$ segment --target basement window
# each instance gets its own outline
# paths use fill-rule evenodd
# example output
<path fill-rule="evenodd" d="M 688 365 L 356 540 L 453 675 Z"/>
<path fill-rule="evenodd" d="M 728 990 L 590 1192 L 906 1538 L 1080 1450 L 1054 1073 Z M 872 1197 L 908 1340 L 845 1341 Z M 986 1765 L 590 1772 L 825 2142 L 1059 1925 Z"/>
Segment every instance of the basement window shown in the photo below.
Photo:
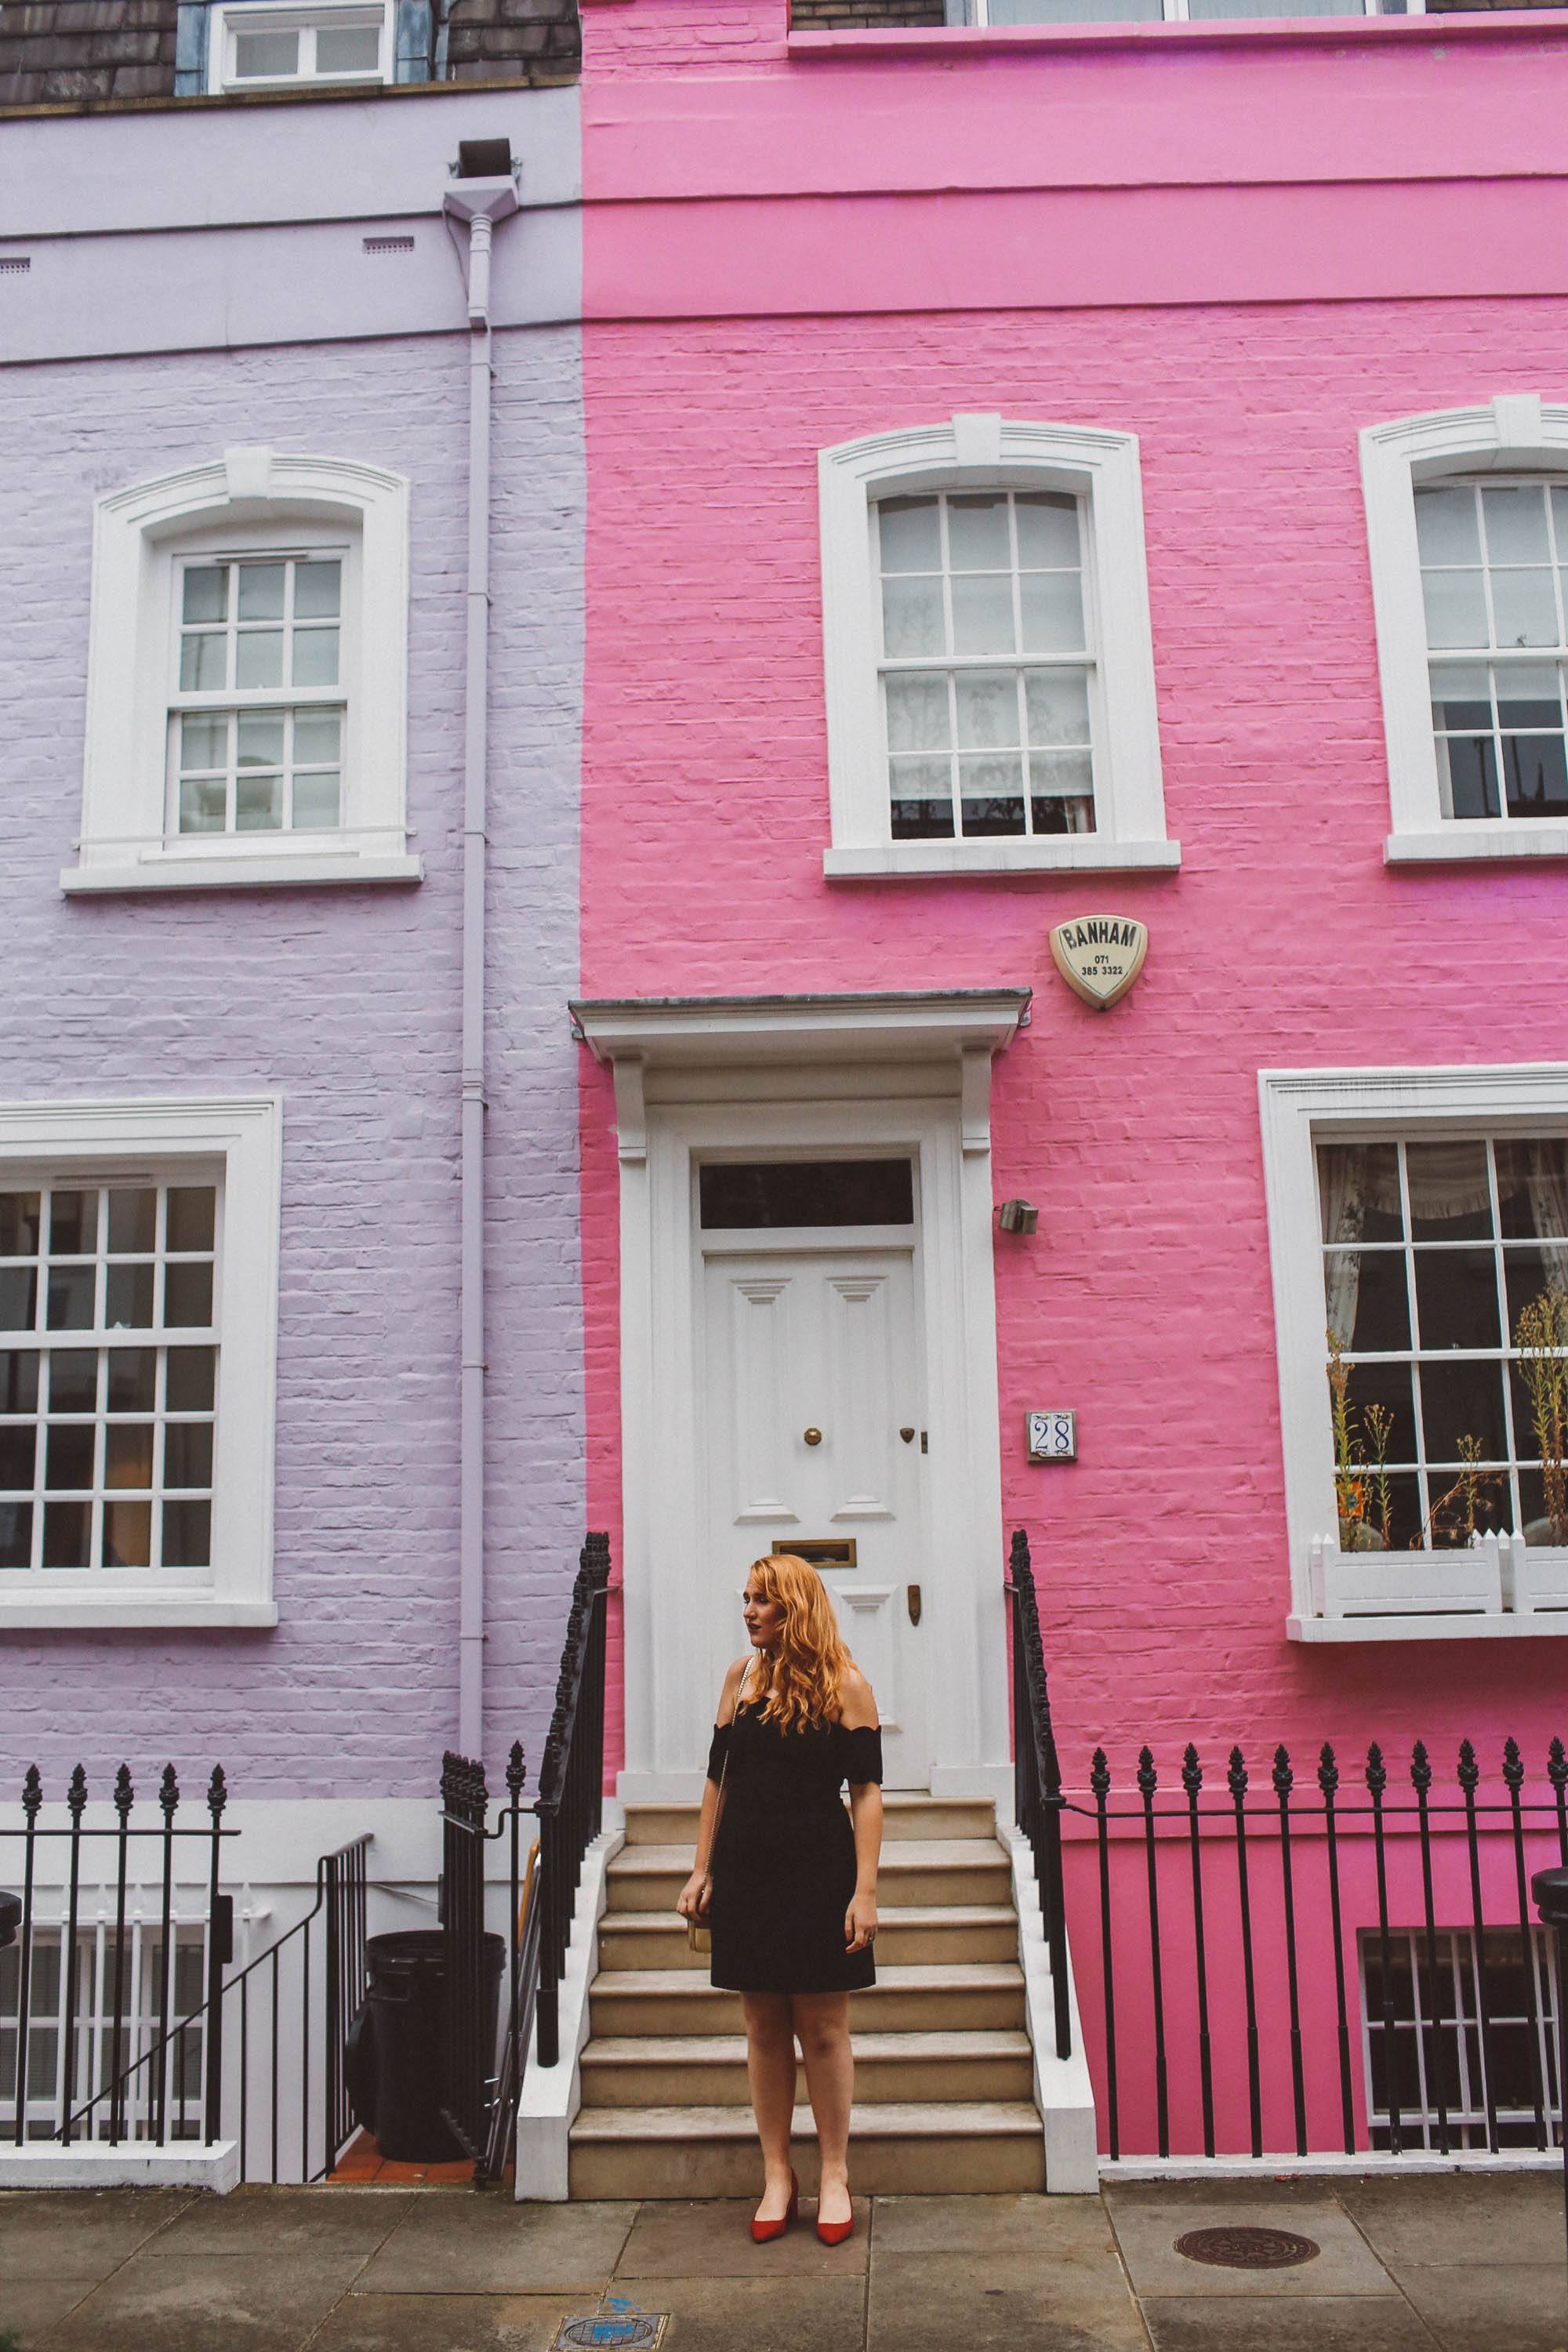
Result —
<path fill-rule="evenodd" d="M 1549 2143 L 1562 2143 L 1562 2035 L 1549 1941 L 1545 1930 L 1486 1929 L 1479 1946 L 1473 1928 L 1437 1929 L 1430 1950 L 1425 1928 L 1393 1927 L 1388 1931 L 1386 1972 L 1382 1938 L 1376 1928 L 1360 1931 L 1364 2077 L 1371 2145 L 1385 2151 L 1393 2146 L 1395 2112 L 1402 2147 L 1438 2148 L 1445 2121 L 1451 2149 L 1486 2149 L 1488 2094 L 1495 2105 L 1500 2147 L 1532 2149 L 1543 2132 Z"/>

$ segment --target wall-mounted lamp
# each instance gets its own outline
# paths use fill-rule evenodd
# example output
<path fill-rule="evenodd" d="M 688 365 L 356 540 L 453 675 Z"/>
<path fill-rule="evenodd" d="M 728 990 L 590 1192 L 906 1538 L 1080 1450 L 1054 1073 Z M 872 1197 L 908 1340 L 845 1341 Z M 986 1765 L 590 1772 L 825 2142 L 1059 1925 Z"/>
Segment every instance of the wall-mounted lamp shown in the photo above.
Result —
<path fill-rule="evenodd" d="M 1037 1229 L 1039 1213 L 1035 1205 L 1023 1199 L 1011 1199 L 1000 1203 L 996 1211 L 996 1220 L 999 1231 L 1032 1234 Z"/>

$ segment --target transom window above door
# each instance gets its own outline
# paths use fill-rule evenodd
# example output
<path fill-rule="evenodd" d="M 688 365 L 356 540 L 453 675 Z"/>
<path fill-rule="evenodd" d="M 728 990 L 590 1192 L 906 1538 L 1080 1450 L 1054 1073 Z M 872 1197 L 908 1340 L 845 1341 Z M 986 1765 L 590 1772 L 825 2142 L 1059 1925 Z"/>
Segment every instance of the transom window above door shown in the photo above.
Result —
<path fill-rule="evenodd" d="M 1415 499 L 1442 811 L 1446 818 L 1527 820 L 1568 816 L 1568 763 L 1565 760 L 1564 676 L 1568 656 L 1568 484 L 1487 482 L 1438 484 L 1417 488 Z"/>
<path fill-rule="evenodd" d="M 783 1160 L 752 1162 L 717 1161 L 702 1164 L 699 1171 L 699 1211 L 700 1226 L 709 1231 L 912 1225 L 914 1213 L 912 1162 L 907 1157 L 824 1161 Z"/>
<path fill-rule="evenodd" d="M 1079 499 L 1063 493 L 1001 490 L 884 499 L 875 508 L 880 592 L 881 679 L 893 840 L 1092 833 L 1095 824 L 1090 707 L 1094 670 L 1085 612 L 1083 533 Z"/>

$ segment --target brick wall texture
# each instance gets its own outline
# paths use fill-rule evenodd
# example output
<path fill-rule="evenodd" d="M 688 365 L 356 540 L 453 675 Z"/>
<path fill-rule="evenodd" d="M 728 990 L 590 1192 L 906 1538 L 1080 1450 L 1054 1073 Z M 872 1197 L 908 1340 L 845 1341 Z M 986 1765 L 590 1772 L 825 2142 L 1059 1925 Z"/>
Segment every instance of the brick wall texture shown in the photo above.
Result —
<path fill-rule="evenodd" d="M 1356 434 L 1368 422 L 1485 400 L 1499 385 L 1557 386 L 1568 372 L 1568 302 L 1470 299 L 591 325 L 586 331 L 588 667 L 584 815 L 584 988 L 592 995 L 1035 985 L 1036 1018 L 994 1071 L 994 1197 L 1026 1196 L 1041 1208 L 1037 1235 L 997 1244 L 1004 1509 L 1033 1539 L 1063 1756 L 1078 1774 L 1100 1738 L 1124 1769 L 1143 1738 L 1167 1759 L 1198 1729 L 1205 1747 L 1431 1742 L 1436 1753 L 1513 1728 L 1539 1764 L 1561 1708 L 1561 1663 L 1552 1642 L 1303 1648 L 1283 1638 L 1289 1588 L 1257 1079 L 1258 1068 L 1561 1060 L 1567 965 L 1560 877 L 1549 866 L 1395 872 L 1382 862 L 1390 811 Z M 1178 877 L 828 885 L 816 452 L 857 435 L 976 409 L 1099 425 L 1140 435 L 1167 823 L 1184 855 Z M 616 1509 L 614 1167 L 606 1088 L 593 1076 L 585 1147 L 591 1516 Z M 1083 1007 L 1054 976 L 1047 932 L 1068 914 L 1115 908 L 1148 921 L 1152 943 L 1139 987 L 1110 1015 Z M 1063 1404 L 1081 1413 L 1077 1465 L 1026 1466 L 1025 1410 Z M 646 494 L 648 415 L 658 415 L 659 499 Z"/>
<path fill-rule="evenodd" d="M 11 1100 L 281 1090 L 285 1102 L 277 1440 L 276 1631 L 11 1634 L 0 1643 L 0 1713 L 7 1772 L 37 1759 L 53 1788 L 74 1762 L 175 1762 L 184 1782 L 221 1759 L 237 1796 L 426 1795 L 456 1729 L 460 867 L 467 336 L 13 370 L 0 480 L 10 626 L 0 647 L 0 927 L 6 1008 L 0 1084 Z M 57 885 L 78 824 L 92 499 L 104 490 L 254 442 L 360 458 L 404 472 L 413 482 L 409 822 L 427 877 L 419 888 L 64 899 Z M 581 1327 L 576 1233 L 576 1059 L 563 1007 L 576 980 L 576 788 L 580 692 L 582 479 L 578 333 L 567 327 L 498 336 L 496 356 L 489 1041 L 489 1759 L 521 1733 L 536 1768 L 583 1519 Z"/>

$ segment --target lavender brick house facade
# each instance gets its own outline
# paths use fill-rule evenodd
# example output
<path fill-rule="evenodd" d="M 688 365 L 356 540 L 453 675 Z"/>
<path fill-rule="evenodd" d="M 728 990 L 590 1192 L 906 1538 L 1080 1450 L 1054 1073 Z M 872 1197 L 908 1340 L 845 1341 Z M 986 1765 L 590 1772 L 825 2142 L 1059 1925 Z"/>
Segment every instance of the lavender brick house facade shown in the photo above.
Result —
<path fill-rule="evenodd" d="M 98 1276 L 44 1259 L 79 1302 L 39 1310 L 40 1355 L 59 1316 L 105 1343 L 75 1348 L 80 1430 L 100 1423 L 96 1505 L 48 1513 L 56 1474 L 40 1446 L 35 1504 L 12 1506 L 0 1591 L 0 1716 L 6 1783 L 36 1760 L 55 1800 L 71 1766 L 227 1769 L 249 1877 L 290 1885 L 343 1832 L 380 1824 L 389 1867 L 426 1875 L 422 1825 L 444 1745 L 539 1743 L 583 1514 L 575 1062 L 562 1009 L 576 981 L 582 499 L 575 10 L 525 10 L 558 47 L 547 63 L 498 52 L 479 91 L 436 86 L 174 103 L 171 86 L 16 81 L 3 142 L 5 647 L 2 650 L 5 1024 L 0 1089 L 14 1252 L 50 1247 L 29 1223 L 31 1198 L 110 1184 Z M 470 371 L 467 226 L 442 211 L 462 141 L 510 142 L 521 207 L 494 232 L 487 1008 L 488 1621 L 485 1716 L 459 1724 L 459 1388 L 465 698 Z M 130 1243 L 175 1245 L 174 1210 L 138 1234 L 136 1204 L 184 1175 L 193 1200 L 217 1172 L 218 1451 L 250 1500 L 231 1533 L 247 1565 L 226 1599 L 224 1542 L 164 1498 L 161 1576 L 158 1506 L 124 1507 L 124 1484 L 202 1474 L 205 1433 L 173 1423 L 176 1375 L 129 1347 L 163 1263 L 131 1273 Z M 204 656 L 179 650 L 215 582 L 236 637 L 227 667 L 253 751 L 230 735 L 195 837 L 186 751 L 229 726 L 222 692 L 167 720 Z M 94 1355 L 144 1359 L 139 1424 L 79 1388 Z M 250 771 L 286 725 L 297 772 L 327 740 L 343 747 L 341 788 L 325 767 L 258 785 Z M 295 593 L 291 674 L 241 616 Z M 122 686 L 149 640 L 166 664 L 152 716 Z M 310 600 L 342 642 L 339 664 L 303 645 Z M 243 677 L 270 676 L 305 697 L 262 693 L 247 719 Z M 153 765 L 152 814 L 126 781 L 143 759 Z"/>

